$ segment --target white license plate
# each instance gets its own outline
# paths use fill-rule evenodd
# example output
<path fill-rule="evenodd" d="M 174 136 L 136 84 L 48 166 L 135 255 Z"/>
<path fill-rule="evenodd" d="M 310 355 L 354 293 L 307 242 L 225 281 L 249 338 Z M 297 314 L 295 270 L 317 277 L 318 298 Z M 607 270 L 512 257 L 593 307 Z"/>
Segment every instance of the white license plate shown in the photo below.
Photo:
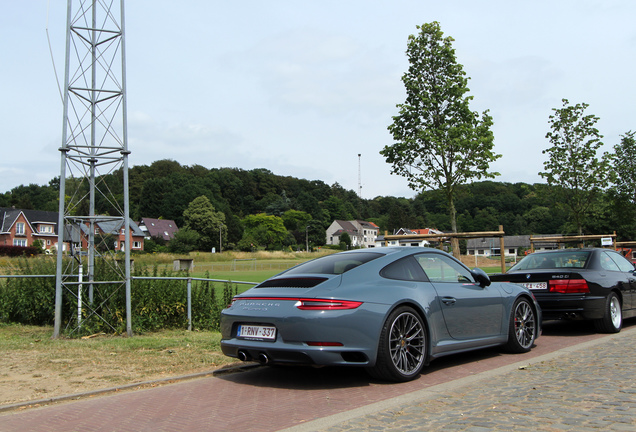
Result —
<path fill-rule="evenodd" d="M 276 328 L 272 326 L 243 325 L 239 325 L 237 332 L 237 337 L 242 338 L 250 339 L 267 340 L 275 340 L 276 336 Z"/>
<path fill-rule="evenodd" d="M 548 288 L 548 283 L 546 282 L 529 282 L 527 283 L 521 283 L 521 285 L 531 290 L 535 290 L 546 289 Z"/>

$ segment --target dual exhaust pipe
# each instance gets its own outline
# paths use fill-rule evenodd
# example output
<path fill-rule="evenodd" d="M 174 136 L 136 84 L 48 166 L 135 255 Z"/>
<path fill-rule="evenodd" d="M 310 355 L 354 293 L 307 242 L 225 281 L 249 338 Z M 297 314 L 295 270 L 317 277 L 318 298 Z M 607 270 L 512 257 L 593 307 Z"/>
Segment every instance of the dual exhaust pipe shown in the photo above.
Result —
<path fill-rule="evenodd" d="M 243 350 L 239 350 L 237 354 L 237 358 L 241 361 L 251 361 L 252 357 L 248 352 Z M 260 364 L 265 365 L 269 363 L 269 358 L 265 353 L 261 352 L 262 353 L 259 353 L 256 360 L 260 363 Z"/>

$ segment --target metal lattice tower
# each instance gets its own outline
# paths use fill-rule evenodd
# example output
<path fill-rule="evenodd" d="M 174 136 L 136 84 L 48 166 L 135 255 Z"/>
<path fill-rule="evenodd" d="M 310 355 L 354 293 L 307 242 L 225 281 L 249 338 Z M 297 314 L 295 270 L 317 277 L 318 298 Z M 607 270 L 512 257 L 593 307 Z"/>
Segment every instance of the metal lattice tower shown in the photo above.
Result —
<path fill-rule="evenodd" d="M 54 332 L 53 337 L 59 337 L 63 320 L 68 328 L 80 328 L 82 319 L 99 317 L 105 326 L 115 329 L 115 324 L 106 322 L 99 312 L 108 301 L 103 292 L 107 286 L 110 297 L 112 292 L 125 289 L 126 313 L 126 328 L 128 335 L 132 335 L 130 298 L 131 294 L 131 269 L 130 260 L 131 238 L 129 214 L 127 126 L 124 27 L 124 0 L 68 0 L 67 11 L 65 78 L 63 92 L 63 127 L 61 157 Z M 68 296 L 78 309 L 78 313 L 63 314 L 63 295 Z M 96 260 L 103 260 L 108 276 L 106 280 L 96 273 Z M 118 178 L 121 184 L 106 184 L 105 175 L 118 174 L 109 178 Z M 116 250 L 124 251 L 124 261 L 116 259 Z M 122 233 L 124 237 L 123 248 L 119 241 L 112 243 Z M 64 252 L 65 241 L 73 245 Z M 83 295 L 86 288 L 88 296 Z M 84 266 L 87 270 L 83 276 Z"/>
<path fill-rule="evenodd" d="M 358 154 L 358 192 L 359 198 L 362 198 L 362 190 L 361 171 L 361 154 Z"/>

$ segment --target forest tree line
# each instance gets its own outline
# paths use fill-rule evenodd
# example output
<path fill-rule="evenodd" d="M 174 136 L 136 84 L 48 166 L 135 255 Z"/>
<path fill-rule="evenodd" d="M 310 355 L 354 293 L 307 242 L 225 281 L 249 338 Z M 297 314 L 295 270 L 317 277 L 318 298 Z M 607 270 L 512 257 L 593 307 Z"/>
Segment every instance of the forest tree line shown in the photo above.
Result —
<path fill-rule="evenodd" d="M 449 232 L 450 226 L 446 202 L 439 190 L 424 191 L 411 198 L 386 196 L 364 199 L 336 183 L 331 186 L 320 180 L 309 180 L 277 175 L 266 169 L 208 168 L 199 165 L 185 166 L 173 160 L 160 160 L 148 165 L 134 166 L 129 172 L 130 217 L 137 222 L 143 217 L 173 219 L 180 228 L 188 223 L 186 210 L 198 197 L 206 197 L 213 208 L 224 220 L 224 243 L 226 248 L 234 247 L 244 240 L 246 227 L 259 225 L 255 215 L 280 217 L 287 230 L 287 237 L 268 247 L 304 245 L 308 233 L 310 245 L 319 246 L 325 243 L 325 230 L 336 219 L 344 220 L 363 219 L 379 225 L 381 234 L 401 228 L 434 228 Z M 534 184 L 481 181 L 461 186 L 456 203 L 458 232 L 494 231 L 502 224 L 507 235 L 540 234 L 573 234 L 577 232 L 566 211 L 555 202 L 554 187 L 538 183 Z M 585 234 L 607 234 L 616 231 L 619 240 L 636 240 L 635 212 L 633 204 L 608 190 L 601 194 L 593 206 L 593 217 L 586 219 Z M 58 211 L 59 181 L 58 177 L 45 185 L 18 186 L 0 196 L 0 207 Z M 123 174 L 119 171 L 100 178 L 119 199 L 123 200 Z M 96 213 L 104 214 L 109 205 L 97 198 Z M 216 239 L 210 239 L 211 244 L 218 243 Z"/>

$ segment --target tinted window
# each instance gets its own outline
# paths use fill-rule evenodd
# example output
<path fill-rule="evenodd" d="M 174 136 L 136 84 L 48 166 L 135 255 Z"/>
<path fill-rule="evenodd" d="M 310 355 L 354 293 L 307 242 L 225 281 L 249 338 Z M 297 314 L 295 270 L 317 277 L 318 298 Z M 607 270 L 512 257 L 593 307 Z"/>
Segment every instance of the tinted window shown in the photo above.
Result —
<path fill-rule="evenodd" d="M 425 281 L 426 277 L 422 272 L 417 263 L 412 257 L 406 257 L 388 265 L 380 273 L 380 275 L 385 278 L 392 279 L 410 281 Z"/>
<path fill-rule="evenodd" d="M 286 275 L 291 274 L 341 274 L 367 262 L 383 256 L 383 254 L 377 253 L 364 253 L 343 253 L 326 256 L 301 264 L 285 273 Z"/>
<path fill-rule="evenodd" d="M 610 251 L 605 252 L 616 264 L 622 272 L 630 272 L 634 271 L 634 265 L 622 255 L 618 253 Z"/>
<path fill-rule="evenodd" d="M 600 255 L 600 263 L 602 268 L 606 270 L 613 271 L 620 271 L 620 270 L 617 264 L 612 259 L 607 252 L 602 252 Z"/>
<path fill-rule="evenodd" d="M 518 271 L 534 269 L 550 269 L 573 268 L 585 268 L 590 255 L 590 251 L 558 251 L 560 252 L 541 253 L 531 254 L 524 258 L 509 270 L 511 271 L 516 270 Z"/>
<path fill-rule="evenodd" d="M 451 258 L 443 255 L 430 253 L 431 254 L 426 254 L 416 255 L 416 260 L 424 271 L 429 280 L 433 282 L 475 282 L 469 270 Z"/>

